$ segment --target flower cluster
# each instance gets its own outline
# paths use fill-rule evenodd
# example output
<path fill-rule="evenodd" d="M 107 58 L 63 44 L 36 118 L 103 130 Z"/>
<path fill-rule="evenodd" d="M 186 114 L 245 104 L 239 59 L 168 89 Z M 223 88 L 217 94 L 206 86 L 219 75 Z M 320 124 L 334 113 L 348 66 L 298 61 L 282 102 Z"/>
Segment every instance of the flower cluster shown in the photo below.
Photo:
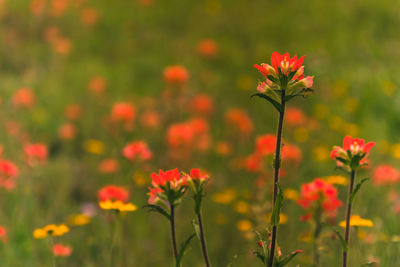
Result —
<path fill-rule="evenodd" d="M 367 165 L 367 161 L 369 152 L 374 145 L 375 147 L 375 142 L 365 143 L 365 139 L 353 138 L 349 136 L 345 136 L 343 143 L 343 147 L 335 146 L 334 147 L 331 153 L 331 158 L 336 160 L 337 167 L 349 172 L 358 169 L 359 167 Z"/>
<path fill-rule="evenodd" d="M 286 96 L 291 96 L 304 95 L 313 84 L 313 77 L 310 76 L 304 77 L 304 68 L 303 63 L 305 56 L 297 58 L 297 55 L 291 58 L 289 53 L 285 53 L 282 55 L 277 52 L 273 52 L 271 59 L 271 65 L 262 63 L 261 65 L 255 64 L 254 67 L 258 69 L 265 78 L 265 81 L 259 83 L 257 90 L 261 93 L 268 93 L 270 92 L 274 94 L 274 91 L 287 91 Z"/>
<path fill-rule="evenodd" d="M 63 224 L 58 225 L 52 224 L 48 225 L 46 225 L 46 226 L 42 228 L 38 228 L 33 231 L 33 234 L 34 238 L 38 239 L 42 239 L 47 237 L 48 236 L 61 236 L 69 232 L 69 228 L 67 225 Z"/>
<path fill-rule="evenodd" d="M 316 209 L 321 208 L 323 213 L 329 216 L 334 216 L 338 208 L 342 206 L 342 202 L 338 198 L 338 194 L 337 189 L 330 184 L 321 179 L 317 178 L 310 183 L 302 185 L 301 189 L 300 198 L 296 201 L 301 207 L 309 212 L 309 213 L 302 217 L 305 220 L 311 219 L 312 210 Z"/>
<path fill-rule="evenodd" d="M 150 160 L 152 157 L 152 153 L 148 147 L 146 142 L 142 141 L 135 141 L 128 144 L 123 148 L 122 153 L 124 157 L 132 161 L 136 159 L 141 159 L 139 160 L 145 161 Z"/>

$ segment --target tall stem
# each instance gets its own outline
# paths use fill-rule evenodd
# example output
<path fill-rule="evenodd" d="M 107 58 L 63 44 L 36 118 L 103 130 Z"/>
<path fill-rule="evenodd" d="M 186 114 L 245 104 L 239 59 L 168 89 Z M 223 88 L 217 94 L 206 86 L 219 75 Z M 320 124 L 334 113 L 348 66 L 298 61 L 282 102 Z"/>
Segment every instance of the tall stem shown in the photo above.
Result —
<path fill-rule="evenodd" d="M 170 207 L 171 215 L 170 223 L 171 227 L 171 231 L 172 243 L 174 257 L 176 262 L 178 254 L 177 249 L 176 241 L 175 226 L 174 212 L 174 208 L 175 208 L 173 204 L 172 203 Z"/>
<path fill-rule="evenodd" d="M 348 247 L 349 239 L 350 225 L 351 209 L 351 205 L 350 198 L 353 191 L 355 176 L 355 170 L 352 170 L 351 175 L 350 185 L 349 188 L 347 200 L 346 220 L 345 236 L 344 238 L 347 245 Z M 345 267 L 347 267 L 347 251 L 344 251 L 343 254 L 343 262 L 342 266 Z"/>
<path fill-rule="evenodd" d="M 313 239 L 313 255 L 314 267 L 318 267 L 319 265 L 319 261 L 320 257 L 319 252 L 319 237 L 321 233 L 322 227 L 321 221 L 322 217 L 322 212 L 321 205 L 323 204 L 319 204 L 317 209 L 315 213 L 315 227 Z"/>
<path fill-rule="evenodd" d="M 199 227 L 200 233 L 200 238 L 203 255 L 205 262 L 206 266 L 209 267 L 211 266 L 210 263 L 208 255 L 207 250 L 205 239 L 204 229 L 202 219 L 201 212 L 198 212 L 197 215 Z"/>
<path fill-rule="evenodd" d="M 282 110 L 279 114 L 279 119 L 277 132 L 276 143 L 275 155 L 274 168 L 274 175 L 273 196 L 273 208 L 275 205 L 277 194 L 279 178 L 280 161 L 282 134 L 284 118 L 285 106 L 285 90 L 281 90 L 281 100 Z M 268 266 L 271 267 L 273 266 L 275 250 L 277 234 L 277 226 L 273 226 L 272 233 L 271 244 L 270 255 L 269 259 Z"/>

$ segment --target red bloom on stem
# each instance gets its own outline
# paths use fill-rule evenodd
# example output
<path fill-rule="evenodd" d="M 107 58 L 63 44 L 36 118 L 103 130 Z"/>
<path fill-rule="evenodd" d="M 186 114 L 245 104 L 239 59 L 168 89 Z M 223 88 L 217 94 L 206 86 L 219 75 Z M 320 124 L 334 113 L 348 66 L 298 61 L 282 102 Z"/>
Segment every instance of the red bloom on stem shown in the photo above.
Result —
<path fill-rule="evenodd" d="M 65 257 L 69 256 L 72 252 L 72 250 L 70 246 L 66 246 L 59 243 L 56 243 L 53 247 L 53 254 L 56 256 L 60 256 Z"/>
<path fill-rule="evenodd" d="M 303 63 L 305 56 L 303 56 L 298 59 L 296 54 L 293 58 L 291 58 L 289 53 L 287 52 L 282 55 L 275 51 L 272 55 L 271 58 L 271 64 L 277 74 L 279 71 L 284 74 L 288 74 L 289 72 L 293 72 L 298 70 L 303 64 Z"/>
<path fill-rule="evenodd" d="M 367 160 L 369 152 L 374 145 L 375 147 L 375 142 L 365 143 L 365 139 L 353 138 L 349 136 L 345 136 L 343 143 L 343 147 L 335 146 L 334 147 L 331 153 L 331 158 L 337 161 L 337 166 L 342 168 L 348 171 L 357 169 L 359 167 L 367 164 Z"/>
<path fill-rule="evenodd" d="M 307 184 L 303 184 L 301 188 L 301 192 L 300 197 L 297 202 L 303 209 L 307 210 L 311 209 L 316 208 L 316 205 L 321 205 L 324 213 L 331 216 L 335 215 L 336 211 L 343 203 L 338 199 L 337 195 L 338 195 L 337 189 L 330 184 L 318 178 L 317 178 L 312 182 Z"/>
<path fill-rule="evenodd" d="M 24 146 L 24 150 L 26 158 L 26 161 L 28 165 L 32 166 L 38 163 L 44 164 L 47 160 L 48 154 L 48 150 L 47 145 L 40 143 L 35 143 L 33 144 L 27 144 Z"/>
<path fill-rule="evenodd" d="M 10 161 L 2 159 L 0 159 L 0 187 L 10 190 L 14 188 L 16 180 L 19 174 L 19 170 L 17 166 L 15 164 Z"/>
<path fill-rule="evenodd" d="M 397 183 L 400 179 L 400 171 L 394 168 L 390 165 L 384 164 L 377 166 L 374 171 L 372 177 L 375 183 L 375 184 L 380 185 L 388 184 L 388 185 Z"/>
<path fill-rule="evenodd" d="M 0 225 L 0 240 L 4 243 L 8 242 L 7 232 L 6 228 Z"/>
<path fill-rule="evenodd" d="M 189 75 L 187 69 L 183 66 L 179 65 L 175 65 L 173 66 L 169 66 L 164 69 L 164 77 L 165 81 L 169 84 L 181 84 L 185 83 L 189 79 Z"/>
<path fill-rule="evenodd" d="M 135 141 L 128 144 L 123 148 L 122 153 L 124 156 L 126 158 L 133 161 L 134 160 L 138 158 L 139 159 L 143 161 L 144 161 L 148 160 L 152 158 L 152 153 L 145 142 L 143 141 Z"/>
<path fill-rule="evenodd" d="M 124 202 L 128 201 L 129 196 L 129 192 L 124 188 L 119 186 L 113 185 L 108 185 L 101 188 L 98 192 L 98 197 L 100 201 L 112 200 L 113 201 L 118 200 Z"/>
<path fill-rule="evenodd" d="M 187 175 L 182 175 L 177 168 L 176 169 L 168 170 L 167 171 L 159 170 L 158 174 L 154 172 L 151 175 L 153 188 L 149 188 L 150 192 L 149 204 L 155 204 L 159 200 L 164 200 L 170 203 L 174 202 L 179 201 L 185 191 L 187 185 L 187 179 L 188 179 Z M 169 191 L 174 191 L 174 194 L 169 194 Z"/>

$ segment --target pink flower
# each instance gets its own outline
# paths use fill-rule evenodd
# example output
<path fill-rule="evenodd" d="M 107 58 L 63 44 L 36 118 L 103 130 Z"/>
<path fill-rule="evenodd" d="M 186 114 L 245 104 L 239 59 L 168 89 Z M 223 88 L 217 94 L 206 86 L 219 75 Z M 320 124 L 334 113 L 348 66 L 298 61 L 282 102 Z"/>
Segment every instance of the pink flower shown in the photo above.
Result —
<path fill-rule="evenodd" d="M 47 160 L 48 154 L 48 150 L 47 145 L 40 143 L 36 143 L 32 144 L 27 144 L 24 146 L 24 150 L 26 158 L 27 164 L 31 166 L 36 165 L 34 164 L 39 163 L 44 164 Z"/>
<path fill-rule="evenodd" d="M 129 196 L 129 192 L 124 188 L 119 186 L 113 185 L 108 185 L 106 186 L 105 186 L 98 191 L 98 197 L 100 201 L 113 200 L 111 201 L 117 200 L 121 200 L 119 201 L 125 202 L 128 200 Z"/>

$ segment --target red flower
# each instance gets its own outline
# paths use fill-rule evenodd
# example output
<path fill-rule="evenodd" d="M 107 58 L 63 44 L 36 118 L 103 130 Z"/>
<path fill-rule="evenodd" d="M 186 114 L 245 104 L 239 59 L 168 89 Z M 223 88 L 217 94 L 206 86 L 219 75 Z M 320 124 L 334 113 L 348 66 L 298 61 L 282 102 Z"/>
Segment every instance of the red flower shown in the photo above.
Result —
<path fill-rule="evenodd" d="M 235 129 L 239 131 L 240 134 L 244 135 L 248 135 L 253 132 L 254 127 L 252 121 L 249 117 L 245 110 L 237 108 L 231 108 L 226 112 L 225 117 L 228 123 L 229 124 L 236 128 Z"/>
<path fill-rule="evenodd" d="M 169 66 L 164 69 L 164 78 L 167 83 L 172 84 L 181 84 L 185 83 L 189 79 L 189 75 L 187 69 L 184 67 L 180 65 L 175 65 L 173 66 Z"/>
<path fill-rule="evenodd" d="M 12 98 L 12 103 L 13 101 L 14 106 L 18 107 L 29 108 L 33 107 L 33 106 L 35 103 L 35 96 L 33 92 L 30 88 L 19 88 L 14 94 Z"/>
<path fill-rule="evenodd" d="M 320 205 L 325 213 L 326 214 L 331 216 L 336 214 L 337 209 L 343 204 L 337 197 L 337 193 L 338 195 L 337 189 L 323 180 L 317 178 L 312 182 L 307 184 L 303 184 L 301 188 L 301 195 L 297 202 L 304 209 L 308 210 L 316 207 L 316 205 Z"/>
<path fill-rule="evenodd" d="M 134 160 L 138 158 L 143 161 L 144 161 L 148 160 L 152 158 L 152 153 L 149 149 L 147 145 L 144 141 L 135 141 L 128 144 L 123 148 L 122 153 L 126 158 L 133 161 Z"/>
<path fill-rule="evenodd" d="M 390 165 L 383 164 L 378 166 L 377 166 L 374 171 L 372 177 L 375 183 L 375 184 L 380 185 L 388 184 L 388 185 L 397 183 L 399 181 L 400 177 L 400 171 L 394 168 Z"/>
<path fill-rule="evenodd" d="M 207 115 L 211 114 L 214 109 L 214 106 L 213 101 L 211 97 L 205 94 L 199 94 L 193 98 L 190 104 L 190 108 L 196 113 L 202 115 Z"/>
<path fill-rule="evenodd" d="M 17 166 L 15 164 L 10 161 L 2 159 L 0 159 L 0 187 L 10 190 L 14 188 L 16 180 L 19 174 L 19 170 Z"/>
<path fill-rule="evenodd" d="M 100 94 L 104 92 L 107 87 L 107 81 L 104 77 L 100 76 L 94 76 L 96 77 L 92 77 L 88 85 L 88 89 L 97 94 Z"/>
<path fill-rule="evenodd" d="M 115 173 L 117 172 L 119 168 L 119 164 L 117 160 L 113 158 L 106 158 L 108 159 L 104 159 L 99 165 L 98 168 L 101 173 L 107 174 L 111 173 Z"/>
<path fill-rule="evenodd" d="M 43 164 L 46 162 L 48 155 L 48 150 L 46 145 L 41 143 L 37 143 L 33 144 L 27 144 L 24 146 L 24 150 L 26 158 L 27 164 L 31 166 L 36 165 L 34 164 L 39 163 Z"/>
<path fill-rule="evenodd" d="M 306 119 L 306 117 L 302 110 L 297 108 L 291 107 L 286 110 L 286 120 L 289 125 L 295 126 L 300 125 L 305 123 Z"/>
<path fill-rule="evenodd" d="M 218 53 L 218 46 L 216 42 L 212 39 L 205 39 L 198 43 L 197 48 L 198 53 L 203 56 L 208 57 L 213 57 L 217 55 Z"/>
<path fill-rule="evenodd" d="M 80 105 L 76 104 L 72 104 L 67 106 L 64 113 L 67 118 L 67 119 L 72 120 L 77 120 L 81 117 L 82 111 L 82 107 Z"/>
<path fill-rule="evenodd" d="M 8 242 L 7 232 L 6 228 L 0 225 L 0 240 L 4 243 Z"/>
<path fill-rule="evenodd" d="M 75 138 L 76 134 L 76 127 L 74 124 L 70 123 L 66 123 L 62 125 L 61 125 L 59 129 L 58 134 L 60 138 L 60 139 L 65 140 L 70 140 Z"/>
<path fill-rule="evenodd" d="M 337 167 L 341 167 L 348 171 L 357 169 L 359 167 L 367 164 L 367 158 L 372 147 L 375 146 L 375 142 L 365 143 L 365 139 L 353 138 L 349 136 L 345 136 L 343 143 L 343 147 L 335 146 L 334 147 L 331 153 L 331 158 L 337 161 Z"/>
<path fill-rule="evenodd" d="M 125 202 L 128 200 L 129 196 L 129 192 L 124 188 L 119 186 L 113 185 L 107 185 L 100 189 L 98 193 L 98 197 L 100 201 L 113 200 L 111 201 L 119 200 L 123 202 Z"/>
<path fill-rule="evenodd" d="M 205 181 L 209 179 L 209 175 L 206 174 L 202 172 L 198 169 L 197 168 L 193 168 L 192 170 L 191 168 L 190 174 L 191 175 L 189 175 L 192 180 L 199 180 L 201 182 Z"/>
<path fill-rule="evenodd" d="M 70 255 L 72 251 L 72 250 L 70 246 L 66 246 L 59 243 L 56 243 L 53 247 L 53 253 L 55 256 L 59 256 L 66 257 Z"/>
<path fill-rule="evenodd" d="M 271 64 L 274 69 L 275 69 L 276 73 L 279 73 L 279 69 L 283 74 L 289 74 L 287 73 L 296 71 L 302 66 L 305 56 L 303 56 L 298 59 L 296 54 L 293 58 L 290 58 L 290 56 L 288 52 L 287 52 L 282 55 L 277 52 L 273 52 L 272 56 L 271 57 Z"/>
<path fill-rule="evenodd" d="M 256 146 L 255 150 L 257 154 L 264 156 L 270 155 L 274 153 L 275 153 L 276 143 L 276 139 L 275 135 L 271 134 L 267 134 L 262 136 L 257 137 L 256 142 Z"/>
<path fill-rule="evenodd" d="M 136 114 L 136 109 L 131 103 L 123 102 L 117 102 L 119 103 L 115 103 L 112 109 L 111 114 L 111 118 L 116 121 L 121 121 L 127 123 L 127 124 L 132 123 L 135 118 Z"/>
<path fill-rule="evenodd" d="M 176 169 L 168 170 L 167 171 L 159 170 L 158 174 L 154 172 L 151 175 L 153 188 L 149 188 L 150 192 L 149 193 L 150 197 L 148 201 L 150 204 L 155 204 L 160 200 L 164 200 L 169 202 L 172 204 L 180 199 L 183 195 L 185 191 L 187 185 L 187 179 L 188 179 L 187 175 L 182 175 L 177 168 Z M 174 191 L 174 193 L 170 195 L 170 191 Z"/>

